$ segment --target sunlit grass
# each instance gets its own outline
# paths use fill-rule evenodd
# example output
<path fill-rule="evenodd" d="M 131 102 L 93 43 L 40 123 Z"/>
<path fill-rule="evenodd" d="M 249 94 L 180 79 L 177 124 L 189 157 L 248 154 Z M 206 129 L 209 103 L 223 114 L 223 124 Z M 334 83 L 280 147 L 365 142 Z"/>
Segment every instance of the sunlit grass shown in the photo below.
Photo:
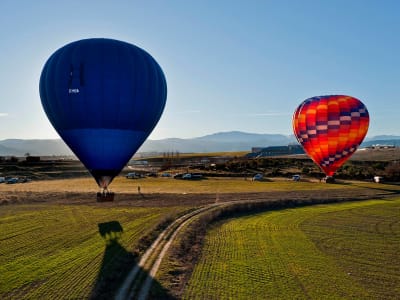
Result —
<path fill-rule="evenodd" d="M 153 229 L 163 219 L 168 215 L 176 213 L 184 209 L 175 207 L 161 208 L 100 207 L 81 205 L 16 205 L 0 206 L 0 299 L 7 299 L 83 299 L 88 298 L 108 269 L 111 273 L 113 255 L 118 256 L 122 253 L 106 253 L 106 242 L 100 234 L 98 224 L 115 221 L 121 225 L 123 231 L 119 240 L 119 252 L 129 253 L 133 251 L 139 239 Z"/>
<path fill-rule="evenodd" d="M 235 218 L 218 224 L 208 232 L 202 254 L 198 264 L 194 270 L 184 297 L 186 299 L 371 299 L 396 299 L 400 292 L 400 255 L 398 249 L 400 242 L 400 197 L 395 200 L 375 200 L 337 204 L 322 205 L 267 212 Z"/>

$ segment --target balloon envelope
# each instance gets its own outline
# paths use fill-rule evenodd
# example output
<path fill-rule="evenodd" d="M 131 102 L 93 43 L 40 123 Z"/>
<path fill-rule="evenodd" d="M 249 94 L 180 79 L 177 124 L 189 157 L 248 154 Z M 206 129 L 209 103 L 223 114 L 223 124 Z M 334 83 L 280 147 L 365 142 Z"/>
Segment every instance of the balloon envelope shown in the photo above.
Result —
<path fill-rule="evenodd" d="M 293 128 L 295 136 L 306 152 L 312 159 L 324 172 L 328 176 L 332 176 L 335 172 L 356 150 L 363 140 L 368 130 L 369 122 L 369 115 L 366 106 L 359 100 L 353 97 L 341 95 L 331 95 L 310 98 L 301 103 L 294 113 L 293 118 Z"/>
<path fill-rule="evenodd" d="M 159 65 L 149 54 L 140 48 L 125 42 L 109 39 L 99 39 L 95 38 L 76 41 L 66 45 L 55 52 L 47 61 L 42 71 L 40 79 L 40 95 L 43 107 L 51 123 L 62 138 L 95 178 L 100 187 L 105 188 L 121 170 L 153 130 L 162 114 L 166 101 L 167 89 L 165 77 Z"/>

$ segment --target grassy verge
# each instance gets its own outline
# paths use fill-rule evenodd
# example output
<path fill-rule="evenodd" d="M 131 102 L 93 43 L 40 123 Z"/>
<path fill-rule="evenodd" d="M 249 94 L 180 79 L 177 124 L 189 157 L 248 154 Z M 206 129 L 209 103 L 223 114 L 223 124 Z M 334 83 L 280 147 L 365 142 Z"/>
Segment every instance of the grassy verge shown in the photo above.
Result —
<path fill-rule="evenodd" d="M 162 228 L 171 217 L 187 208 L 179 207 L 155 208 L 121 207 L 100 207 L 84 205 L 65 205 L 33 204 L 31 205 L 9 205 L 0 207 L 0 298 L 5 299 L 61 299 L 106 298 L 112 295 L 126 273 L 135 262 L 137 256 L 151 241 L 154 236 L 153 232 Z"/>

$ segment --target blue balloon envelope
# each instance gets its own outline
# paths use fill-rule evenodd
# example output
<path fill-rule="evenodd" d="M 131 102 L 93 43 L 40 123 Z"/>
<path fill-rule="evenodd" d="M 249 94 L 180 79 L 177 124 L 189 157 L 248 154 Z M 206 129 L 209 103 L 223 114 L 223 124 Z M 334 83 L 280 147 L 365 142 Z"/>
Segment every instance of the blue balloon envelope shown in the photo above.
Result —
<path fill-rule="evenodd" d="M 40 79 L 40 95 L 43 107 L 50 121 L 61 137 L 91 173 L 100 187 L 106 189 L 113 179 L 123 168 L 153 130 L 161 116 L 165 106 L 167 94 L 167 87 L 165 77 L 158 63 L 143 49 L 125 42 L 109 39 L 101 39 L 96 38 L 76 41 L 66 45 L 55 52 L 47 61 L 42 71 Z"/>

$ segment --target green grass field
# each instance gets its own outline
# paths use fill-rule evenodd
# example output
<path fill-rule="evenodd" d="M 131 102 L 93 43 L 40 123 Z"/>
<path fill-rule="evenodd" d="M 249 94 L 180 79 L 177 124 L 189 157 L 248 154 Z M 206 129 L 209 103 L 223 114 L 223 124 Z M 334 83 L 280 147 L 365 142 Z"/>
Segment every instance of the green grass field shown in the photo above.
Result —
<path fill-rule="evenodd" d="M 0 299 L 84 299 L 101 291 L 103 299 L 113 290 L 102 287 L 102 283 L 108 276 L 108 281 L 112 287 L 114 275 L 115 280 L 121 280 L 121 263 L 132 263 L 135 259 L 133 251 L 139 239 L 151 231 L 158 223 L 169 215 L 183 210 L 183 208 L 171 207 L 155 208 L 121 207 L 107 207 L 83 205 L 68 205 L 35 204 L 31 205 L 9 205 L 0 206 Z M 104 232 L 100 230 L 99 224 L 108 224 Z"/>
<path fill-rule="evenodd" d="M 216 224 L 207 234 L 202 254 L 195 268 L 184 295 L 184 299 L 397 299 L 400 292 L 400 197 L 393 200 L 373 200 L 314 206 L 265 212 L 231 219 Z"/>
<path fill-rule="evenodd" d="M 215 201 L 217 195 L 226 200 L 240 200 L 243 193 L 252 193 L 267 201 L 279 197 L 294 197 L 317 198 L 326 195 L 342 195 L 349 198 L 371 191 L 373 196 L 383 193 L 399 193 L 400 186 L 359 182 L 347 182 L 332 185 L 316 182 L 295 182 L 280 178 L 275 178 L 271 181 L 259 182 L 246 181 L 242 178 L 212 178 L 196 181 L 177 180 L 169 178 L 149 178 L 134 180 L 118 177 L 112 184 L 112 189 L 117 193 L 115 203 L 95 203 L 94 193 L 98 190 L 92 178 L 80 178 L 60 180 L 34 181 L 25 184 L 7 185 L 0 185 L 0 215 L 0 299 L 38 299 L 109 298 L 123 279 L 127 265 L 133 265 L 136 258 L 134 250 L 138 244 L 140 239 L 150 232 L 166 217 L 198 205 Z M 243 237 L 243 248 L 252 245 L 253 252 L 258 254 L 249 260 L 240 263 L 246 270 L 242 270 L 226 259 L 223 272 L 219 264 L 215 261 L 215 267 L 222 277 L 227 276 L 233 282 L 245 281 L 241 288 L 233 294 L 226 294 L 228 298 L 247 298 L 248 288 L 253 289 L 254 282 L 265 282 L 265 278 L 257 278 L 261 262 L 266 263 L 265 252 L 268 247 L 256 240 L 251 242 L 252 232 L 243 227 L 241 236 L 234 237 L 238 242 Z M 300 232 L 304 235 L 307 229 L 306 220 L 318 220 L 315 226 L 322 226 L 323 220 L 319 220 L 311 208 L 308 208 L 302 227 L 291 226 L 292 234 Z M 191 284 L 186 296 L 190 298 L 195 294 L 208 300 L 208 296 L 218 298 L 224 295 L 196 293 L 196 288 L 208 291 L 199 285 L 205 280 L 199 277 L 199 283 Z M 109 237 L 105 240 L 99 232 L 99 224 L 115 224 L 111 228 L 114 237 L 121 237 L 112 241 Z M 317 235 L 311 237 L 311 232 L 307 239 L 315 239 L 313 244 L 321 254 L 324 246 Z M 216 284 L 221 293 L 230 282 L 225 283 L 223 278 L 218 282 L 206 283 L 209 285 Z M 211 233 L 215 232 L 218 240 L 223 241 L 226 237 L 218 232 L 216 227 Z M 192 194 L 182 203 L 178 194 Z M 239 272 L 243 278 L 232 280 L 233 272 Z M 140 185 L 143 198 L 137 195 L 137 185 Z M 207 259 L 214 259 L 212 250 L 206 250 L 211 252 Z M 24 203 L 24 197 L 31 197 L 30 201 Z M 284 256 L 287 247 L 281 245 Z M 214 261 L 210 266 L 210 271 L 214 271 Z M 4 205 L 14 201 L 21 204 Z M 248 270 L 255 276 L 249 279 Z M 268 288 L 268 284 L 262 283 L 263 288 Z M 127 193 L 124 199 L 119 193 Z M 249 228 L 257 228 L 259 222 Z M 239 223 L 248 218 L 239 218 Z M 237 255 L 224 250 L 228 255 Z M 206 194 L 214 194 L 208 199 Z M 258 256 L 261 260 L 252 261 Z M 72 203 L 68 196 L 73 196 Z M 395 231 L 398 225 L 393 225 Z M 239 254 L 244 257 L 249 254 Z"/>

